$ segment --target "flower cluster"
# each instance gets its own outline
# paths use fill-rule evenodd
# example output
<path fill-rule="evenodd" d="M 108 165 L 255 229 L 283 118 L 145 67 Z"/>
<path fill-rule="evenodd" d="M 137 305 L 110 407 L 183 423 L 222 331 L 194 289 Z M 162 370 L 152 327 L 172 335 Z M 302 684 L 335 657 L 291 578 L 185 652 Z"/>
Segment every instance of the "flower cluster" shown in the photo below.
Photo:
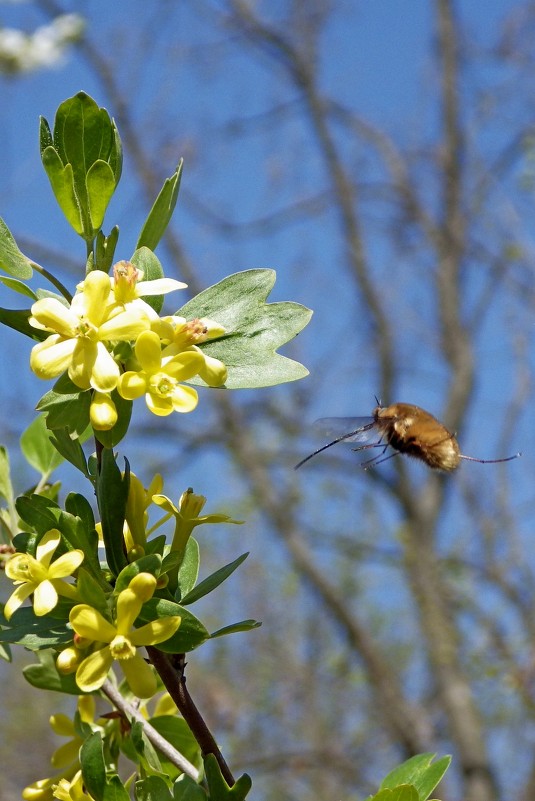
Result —
<path fill-rule="evenodd" d="M 117 410 L 111 393 L 115 390 L 125 400 L 133 400 L 144 395 L 149 409 L 156 415 L 164 416 L 174 412 L 190 412 L 197 406 L 198 396 L 195 389 L 182 384 L 197 375 L 210 386 L 219 386 L 225 383 L 227 372 L 223 363 L 204 354 L 197 344 L 224 334 L 224 329 L 212 321 L 204 319 L 190 321 L 174 316 L 161 318 L 142 297 L 159 295 L 186 287 L 183 283 L 166 278 L 143 282 L 143 274 L 130 262 L 122 261 L 115 264 L 113 278 L 98 270 L 93 270 L 79 286 L 69 306 L 57 298 L 43 298 L 33 304 L 29 321 L 33 327 L 51 333 L 31 350 L 30 367 L 39 378 L 52 379 L 66 372 L 74 385 L 80 389 L 92 391 L 90 420 L 94 430 L 110 430 L 118 420 Z"/>

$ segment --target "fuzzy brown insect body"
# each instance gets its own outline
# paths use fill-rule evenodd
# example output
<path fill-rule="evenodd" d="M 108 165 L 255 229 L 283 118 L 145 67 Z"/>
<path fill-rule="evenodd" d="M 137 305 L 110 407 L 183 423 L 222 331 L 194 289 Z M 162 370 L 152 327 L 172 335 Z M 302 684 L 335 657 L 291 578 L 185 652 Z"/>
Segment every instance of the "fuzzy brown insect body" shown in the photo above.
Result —
<path fill-rule="evenodd" d="M 296 469 L 313 457 L 330 447 L 341 442 L 357 442 L 364 443 L 353 449 L 357 452 L 375 448 L 382 448 L 381 454 L 364 462 L 361 466 L 366 469 L 396 455 L 383 456 L 389 446 L 398 453 L 417 458 L 431 468 L 450 472 L 456 469 L 462 460 L 490 463 L 505 462 L 517 458 L 520 454 L 496 460 L 484 460 L 462 454 L 455 436 L 443 424 L 427 411 L 416 405 L 403 403 L 396 403 L 385 407 L 377 405 L 369 418 L 326 418 L 317 422 L 331 434 L 344 428 L 344 432 L 308 456 L 296 465 Z"/>
<path fill-rule="evenodd" d="M 404 403 L 396 403 L 386 407 L 377 406 L 372 413 L 377 429 L 386 443 L 399 452 L 419 459 L 427 464 L 430 468 L 451 471 L 459 466 L 462 456 L 455 436 L 431 414 L 418 406 Z"/>

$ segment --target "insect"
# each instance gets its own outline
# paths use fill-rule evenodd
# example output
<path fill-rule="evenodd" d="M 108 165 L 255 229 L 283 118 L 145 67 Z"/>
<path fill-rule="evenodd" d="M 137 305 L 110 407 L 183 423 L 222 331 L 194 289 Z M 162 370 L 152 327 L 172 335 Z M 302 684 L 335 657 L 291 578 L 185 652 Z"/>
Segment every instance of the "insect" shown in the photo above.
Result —
<path fill-rule="evenodd" d="M 520 453 L 502 459 L 484 460 L 462 454 L 455 436 L 438 420 L 427 411 L 415 405 L 403 403 L 397 403 L 384 407 L 378 402 L 370 417 L 342 418 L 324 418 L 317 423 L 334 435 L 343 430 L 336 438 L 316 450 L 294 466 L 296 470 L 313 457 L 330 447 L 340 442 L 357 442 L 364 443 L 353 449 L 357 452 L 380 447 L 382 452 L 360 465 L 366 469 L 399 454 L 405 454 L 423 461 L 428 467 L 449 472 L 455 470 L 463 459 L 483 463 L 496 463 L 510 461 L 520 456 Z M 396 452 L 385 457 L 384 455 L 389 446 Z"/>

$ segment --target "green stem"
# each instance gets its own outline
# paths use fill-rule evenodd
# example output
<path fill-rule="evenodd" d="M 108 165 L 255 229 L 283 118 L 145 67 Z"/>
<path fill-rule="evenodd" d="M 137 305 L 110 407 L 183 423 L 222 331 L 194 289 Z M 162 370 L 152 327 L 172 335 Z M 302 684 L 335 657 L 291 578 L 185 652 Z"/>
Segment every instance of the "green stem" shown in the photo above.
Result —
<path fill-rule="evenodd" d="M 30 263 L 33 269 L 39 273 L 51 283 L 69 303 L 72 301 L 72 296 L 65 286 L 47 270 L 36 262 L 32 261 Z"/>

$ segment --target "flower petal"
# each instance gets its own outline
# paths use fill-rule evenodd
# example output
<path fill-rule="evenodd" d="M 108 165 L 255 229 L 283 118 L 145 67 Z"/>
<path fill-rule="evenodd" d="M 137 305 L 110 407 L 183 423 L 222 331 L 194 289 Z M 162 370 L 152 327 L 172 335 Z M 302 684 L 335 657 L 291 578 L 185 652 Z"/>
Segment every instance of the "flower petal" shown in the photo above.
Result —
<path fill-rule="evenodd" d="M 30 359 L 30 367 L 37 377 L 47 380 L 56 377 L 66 370 L 70 364 L 77 340 L 72 338 L 66 339 L 58 334 L 54 334 L 32 348 Z"/>
<path fill-rule="evenodd" d="M 103 393 L 110 392 L 116 387 L 120 374 L 119 367 L 102 342 L 97 342 L 97 355 L 93 367 L 90 381 L 93 388 L 98 391 Z"/>
<path fill-rule="evenodd" d="M 34 613 L 38 616 L 42 616 L 48 614 L 58 604 L 58 594 L 52 582 L 48 580 L 44 580 L 39 583 L 35 589 L 33 603 Z"/>
<path fill-rule="evenodd" d="M 182 381 L 190 378 L 197 374 L 204 366 L 204 357 L 199 351 L 193 350 L 185 351 L 169 359 L 164 360 L 162 366 L 162 370 L 177 380 Z"/>
<path fill-rule="evenodd" d="M 31 595 L 35 588 L 35 584 L 28 582 L 17 587 L 5 604 L 3 613 L 5 618 L 9 621 L 13 614 L 30 595 Z"/>
<path fill-rule="evenodd" d="M 30 324 L 38 328 L 50 330 L 56 333 L 69 338 L 75 336 L 76 328 L 78 321 L 77 316 L 67 307 L 57 299 L 53 298 L 43 298 L 32 305 L 31 311 L 32 315 L 29 320 Z"/>
<path fill-rule="evenodd" d="M 178 615 L 160 618 L 150 622 L 131 632 L 129 638 L 132 643 L 137 646 L 148 645 L 156 645 L 170 638 L 179 628 L 181 621 L 181 617 Z"/>
<path fill-rule="evenodd" d="M 145 374 L 132 371 L 129 371 L 120 376 L 117 386 L 117 390 L 122 397 L 128 400 L 134 400 L 140 397 L 146 392 L 147 384 Z"/>
<path fill-rule="evenodd" d="M 113 316 L 100 326 L 98 334 L 100 340 L 111 341 L 117 340 L 134 341 L 144 332 L 150 328 L 150 322 L 146 313 L 142 308 L 133 306 Z"/>
<path fill-rule="evenodd" d="M 78 568 L 84 559 L 84 552 L 80 549 L 75 549 L 62 555 L 51 564 L 48 573 L 50 579 L 57 579 L 72 575 L 74 571 Z"/>
<path fill-rule="evenodd" d="M 83 660 L 76 673 L 76 682 L 79 688 L 85 692 L 91 692 L 100 688 L 105 681 L 113 661 L 109 646 L 104 647 L 95 651 Z"/>
<path fill-rule="evenodd" d="M 151 393 L 147 393 L 145 397 L 147 406 L 152 413 L 158 416 L 167 416 L 173 412 L 173 405 L 170 397 L 165 397 L 163 398 L 158 395 Z"/>
<path fill-rule="evenodd" d="M 60 770 L 72 764 L 78 757 L 82 740 L 77 737 L 58 747 L 53 754 L 50 760 L 51 764 L 55 769 Z"/>
<path fill-rule="evenodd" d="M 110 297 L 114 298 L 111 289 L 110 276 L 99 270 L 92 270 L 86 277 L 83 283 L 83 304 L 85 308 L 85 314 L 92 324 L 98 327 L 106 316 L 109 305 Z"/>
<path fill-rule="evenodd" d="M 161 343 L 157 334 L 152 331 L 144 331 L 137 339 L 135 347 L 136 356 L 140 364 L 145 371 L 150 374 L 160 370 L 161 362 Z"/>
<path fill-rule="evenodd" d="M 151 296 L 165 294 L 180 289 L 187 288 L 187 284 L 171 278 L 162 278 L 149 281 L 138 281 L 136 285 L 136 294 L 141 297 L 146 296 Z"/>
<path fill-rule="evenodd" d="M 228 375 L 227 369 L 224 363 L 217 359 L 203 354 L 204 358 L 204 366 L 198 372 L 199 376 L 211 387 L 218 387 L 225 383 Z"/>
<path fill-rule="evenodd" d="M 131 629 L 142 608 L 143 600 L 132 590 L 128 588 L 119 593 L 117 600 L 117 612 L 116 619 L 117 633 L 129 637 Z"/>
<path fill-rule="evenodd" d="M 44 565 L 48 567 L 56 549 L 59 544 L 61 537 L 60 533 L 58 529 L 51 529 L 43 535 L 36 548 L 36 559 Z"/>
<path fill-rule="evenodd" d="M 82 389 L 89 389 L 91 385 L 91 378 L 93 367 L 97 357 L 97 343 L 85 338 L 80 338 L 75 341 L 75 345 L 73 350 L 71 363 L 68 371 L 69 377 L 76 386 Z"/>
<path fill-rule="evenodd" d="M 139 698 L 148 698 L 153 696 L 157 689 L 157 681 L 152 667 L 137 653 L 132 659 L 126 660 L 122 660 L 120 664 L 126 678 L 128 684 L 133 693 Z"/>
<path fill-rule="evenodd" d="M 70 623 L 77 634 L 90 640 L 105 642 L 111 642 L 117 633 L 116 628 L 110 623 L 94 608 L 86 604 L 80 604 L 72 608 L 69 617 Z"/>
<path fill-rule="evenodd" d="M 171 397 L 173 408 L 175 412 L 185 413 L 193 411 L 196 407 L 198 403 L 198 393 L 194 388 L 182 385 L 178 385 L 174 390 Z"/>
<path fill-rule="evenodd" d="M 117 421 L 118 417 L 116 407 L 114 402 L 108 393 L 95 392 L 91 401 L 90 408 L 90 421 L 93 428 L 98 431 L 106 431 L 111 429 Z"/>
<path fill-rule="evenodd" d="M 175 515 L 181 515 L 178 509 L 172 501 L 166 496 L 162 494 L 155 494 L 152 498 L 153 503 L 159 506 L 169 513 Z"/>

